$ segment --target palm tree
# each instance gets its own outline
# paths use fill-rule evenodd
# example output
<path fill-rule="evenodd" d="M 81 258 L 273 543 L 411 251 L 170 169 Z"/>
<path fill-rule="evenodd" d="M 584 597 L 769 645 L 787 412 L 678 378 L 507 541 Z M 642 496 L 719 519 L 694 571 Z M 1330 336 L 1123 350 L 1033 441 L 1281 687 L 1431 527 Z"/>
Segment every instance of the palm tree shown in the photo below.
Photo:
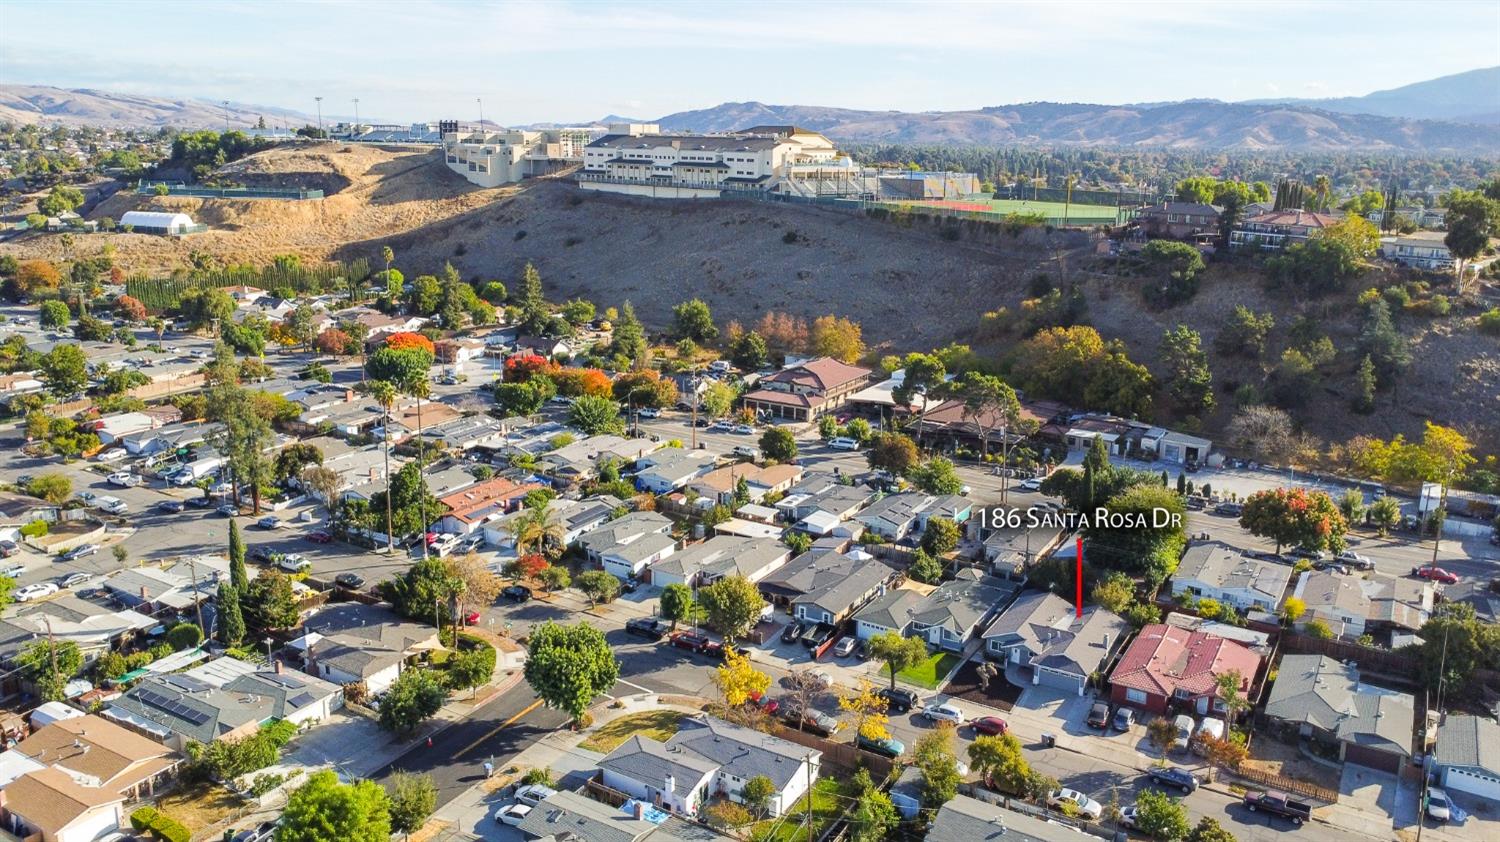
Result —
<path fill-rule="evenodd" d="M 1314 178 L 1314 190 L 1318 203 L 1317 211 L 1327 211 L 1331 194 L 1331 181 L 1328 176 L 1320 174 Z"/>
<path fill-rule="evenodd" d="M 430 384 L 424 371 L 422 377 L 406 385 L 405 392 L 416 399 L 418 464 L 419 468 L 419 484 L 421 481 L 421 470 L 425 468 L 423 434 L 422 407 L 423 401 L 430 396 Z M 428 557 L 428 544 L 426 538 L 428 523 L 425 517 L 425 488 L 419 488 L 418 498 L 419 508 L 419 517 L 423 534 L 422 546 L 424 559 Z"/>
<path fill-rule="evenodd" d="M 389 489 L 391 477 L 389 469 L 390 441 L 389 430 L 390 410 L 394 404 L 396 396 L 396 388 L 390 383 L 379 379 L 368 383 L 368 390 L 372 398 L 376 400 L 382 408 L 383 414 L 382 429 L 384 444 L 384 474 L 387 482 L 386 507 L 386 532 L 388 539 L 388 550 L 394 554 L 393 519 Z"/>
<path fill-rule="evenodd" d="M 553 546 L 563 546 L 566 530 L 549 505 L 526 509 L 507 524 L 506 528 L 515 543 L 518 556 L 527 555 L 533 553 L 542 553 L 550 540 Z"/>
<path fill-rule="evenodd" d="M 158 316 L 152 318 L 150 322 L 150 328 L 155 331 L 157 338 L 157 344 L 160 345 L 166 326 L 165 320 L 162 317 Z"/>

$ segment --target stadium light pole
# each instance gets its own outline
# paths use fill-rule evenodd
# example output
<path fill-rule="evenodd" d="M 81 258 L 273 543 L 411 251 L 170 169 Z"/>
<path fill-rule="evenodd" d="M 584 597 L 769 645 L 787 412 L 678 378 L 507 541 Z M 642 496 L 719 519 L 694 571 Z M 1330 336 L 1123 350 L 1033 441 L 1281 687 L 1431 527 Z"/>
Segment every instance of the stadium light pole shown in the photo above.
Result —
<path fill-rule="evenodd" d="M 316 96 L 315 99 L 317 106 L 317 112 L 319 135 L 321 140 L 323 133 L 323 120 L 321 114 L 321 103 L 324 97 L 320 96 Z"/>
<path fill-rule="evenodd" d="M 357 130 L 359 123 L 358 109 L 359 99 L 357 97 L 352 99 L 354 110 L 354 124 L 353 129 Z"/>
<path fill-rule="evenodd" d="M 476 97 L 476 103 L 478 104 L 479 122 L 479 130 L 482 135 L 484 132 L 484 122 L 482 101 L 482 97 Z"/>
<path fill-rule="evenodd" d="M 227 133 L 230 129 L 229 113 L 228 109 L 229 105 L 229 100 L 222 100 L 222 106 L 224 111 L 225 125 L 225 132 Z"/>

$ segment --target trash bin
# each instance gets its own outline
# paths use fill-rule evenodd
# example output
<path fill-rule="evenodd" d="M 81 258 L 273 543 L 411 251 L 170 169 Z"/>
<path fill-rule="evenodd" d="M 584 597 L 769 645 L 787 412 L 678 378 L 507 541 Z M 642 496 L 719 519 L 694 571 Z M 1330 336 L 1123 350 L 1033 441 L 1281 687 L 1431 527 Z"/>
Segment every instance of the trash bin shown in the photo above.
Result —
<path fill-rule="evenodd" d="M 1047 748 L 1055 747 L 1056 743 L 1056 738 L 1054 733 L 1043 733 L 1041 736 L 1042 747 Z"/>

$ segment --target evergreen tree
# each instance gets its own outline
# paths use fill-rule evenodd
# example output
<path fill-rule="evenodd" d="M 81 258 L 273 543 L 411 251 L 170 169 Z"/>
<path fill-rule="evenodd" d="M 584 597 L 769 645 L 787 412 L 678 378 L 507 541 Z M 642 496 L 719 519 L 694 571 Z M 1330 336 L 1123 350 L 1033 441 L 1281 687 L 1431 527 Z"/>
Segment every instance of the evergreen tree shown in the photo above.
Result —
<path fill-rule="evenodd" d="M 239 528 L 237 520 L 232 518 L 230 522 L 229 537 L 230 584 L 234 587 L 237 593 L 243 593 L 248 583 L 249 579 L 246 568 L 245 555 L 245 546 Z"/>
<path fill-rule="evenodd" d="M 534 265 L 528 262 L 523 272 L 522 286 L 520 327 L 523 333 L 535 335 L 543 335 L 552 322 L 543 295 L 541 278 Z"/>
<path fill-rule="evenodd" d="M 631 302 L 627 299 L 622 306 L 619 319 L 614 326 L 612 345 L 612 349 L 615 354 L 623 356 L 637 363 L 644 358 L 647 345 L 644 330 L 636 315 Z"/>
<path fill-rule="evenodd" d="M 218 590 L 216 602 L 217 618 L 217 636 L 220 642 L 226 646 L 236 646 L 243 640 L 246 630 L 239 602 L 239 592 L 231 583 L 221 582 Z"/>
<path fill-rule="evenodd" d="M 1373 412 L 1375 405 L 1375 395 L 1377 384 L 1375 368 L 1371 358 L 1367 353 L 1362 360 L 1355 376 L 1355 395 L 1353 407 L 1356 412 L 1366 414 Z"/>

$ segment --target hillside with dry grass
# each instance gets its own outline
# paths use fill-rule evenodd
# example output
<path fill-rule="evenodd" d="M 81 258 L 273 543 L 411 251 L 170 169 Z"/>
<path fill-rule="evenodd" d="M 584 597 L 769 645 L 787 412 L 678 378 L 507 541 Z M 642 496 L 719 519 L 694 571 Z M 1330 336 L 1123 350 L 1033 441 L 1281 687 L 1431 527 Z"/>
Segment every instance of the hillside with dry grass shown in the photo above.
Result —
<path fill-rule="evenodd" d="M 1353 347 L 1359 326 L 1354 298 L 1363 287 L 1391 283 L 1395 277 L 1375 271 L 1339 296 L 1302 303 L 1266 289 L 1254 267 L 1212 265 L 1196 298 L 1171 310 L 1155 311 L 1142 304 L 1139 278 L 1113 276 L 1094 254 L 1094 235 L 1030 230 L 1019 236 L 965 229 L 955 241 L 929 224 L 903 226 L 831 210 L 742 201 L 659 202 L 581 191 L 564 180 L 540 180 L 521 187 L 482 190 L 446 169 L 435 151 L 327 145 L 278 148 L 226 167 L 225 178 L 250 185 L 317 187 L 329 193 L 323 201 L 292 202 L 113 196 L 90 211 L 90 218 L 115 217 L 132 208 L 182 209 L 214 229 L 182 240 L 123 234 L 78 236 L 71 253 L 87 256 L 112 243 L 126 271 L 163 271 L 187 265 L 194 250 L 228 262 L 266 263 L 277 254 L 295 253 L 309 259 L 376 257 L 389 244 L 406 274 L 436 272 L 448 260 L 467 278 L 515 281 L 528 261 L 539 267 L 550 298 L 588 297 L 602 308 L 630 299 L 647 325 L 666 326 L 674 304 L 693 296 L 709 301 L 719 322 L 755 323 L 768 309 L 811 318 L 831 313 L 861 322 L 867 343 L 880 352 L 905 351 L 964 341 L 994 361 L 1007 353 L 1015 338 L 977 340 L 983 312 L 1017 307 L 1037 273 L 1067 278 L 1087 294 L 1090 321 L 1105 337 L 1125 340 L 1131 357 L 1160 372 L 1157 348 L 1162 332 L 1181 322 L 1201 331 L 1210 356 L 1220 410 L 1204 425 L 1210 434 L 1228 420 L 1236 386 L 1263 383 L 1266 364 L 1214 354 L 1213 341 L 1235 303 L 1276 316 L 1266 360 L 1274 360 L 1290 342 L 1286 329 L 1299 314 L 1313 319 L 1340 350 Z M 1500 342 L 1475 332 L 1476 308 L 1457 308 L 1443 319 L 1401 313 L 1396 323 L 1412 344 L 1413 365 L 1395 389 L 1381 393 L 1373 416 L 1351 413 L 1353 356 L 1342 352 L 1297 415 L 1311 432 L 1334 442 L 1356 435 L 1419 434 L 1426 419 L 1461 427 L 1491 452 L 1500 449 Z M 60 237 L 29 235 L 0 246 L 0 252 L 62 259 Z"/>

